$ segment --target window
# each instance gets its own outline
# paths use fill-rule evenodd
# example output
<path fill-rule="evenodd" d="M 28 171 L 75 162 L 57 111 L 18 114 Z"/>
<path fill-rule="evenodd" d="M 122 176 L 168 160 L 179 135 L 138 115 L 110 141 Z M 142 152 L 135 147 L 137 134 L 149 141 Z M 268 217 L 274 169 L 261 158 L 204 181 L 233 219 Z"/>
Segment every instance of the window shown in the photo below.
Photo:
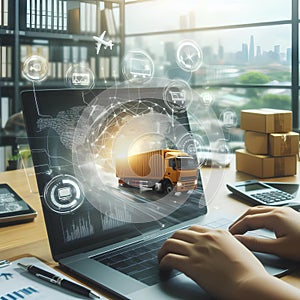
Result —
<path fill-rule="evenodd" d="M 181 77 L 180 70 L 176 62 L 176 50 L 182 42 L 191 40 L 197 43 L 203 54 L 203 62 L 200 68 L 191 75 L 188 82 L 198 94 L 209 93 L 212 100 L 212 107 L 218 119 L 229 109 L 237 115 L 237 125 L 235 129 L 231 128 L 229 136 L 225 131 L 226 137 L 233 143 L 242 139 L 242 134 L 239 130 L 239 113 L 241 109 L 263 107 L 269 107 L 293 110 L 294 129 L 299 130 L 299 83 L 298 77 L 299 63 L 293 63 L 297 57 L 294 52 L 299 48 L 298 24 L 298 0 L 279 0 L 275 2 L 271 0 L 217 0 L 205 1 L 191 0 L 183 1 L 159 0 L 143 1 L 127 4 L 125 8 L 125 29 L 126 37 L 125 52 L 135 49 L 142 49 L 153 59 L 155 70 L 154 77 Z"/>

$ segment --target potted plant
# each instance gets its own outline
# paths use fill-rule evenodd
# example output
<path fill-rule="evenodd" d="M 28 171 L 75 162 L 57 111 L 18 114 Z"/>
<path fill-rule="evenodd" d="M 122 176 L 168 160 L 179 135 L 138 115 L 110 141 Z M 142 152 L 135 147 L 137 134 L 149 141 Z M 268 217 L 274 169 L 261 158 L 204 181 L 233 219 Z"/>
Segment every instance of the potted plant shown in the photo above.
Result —
<path fill-rule="evenodd" d="M 6 169 L 7 171 L 12 170 L 16 170 L 20 164 L 20 162 L 22 158 L 20 153 L 15 154 L 11 155 L 8 159 L 8 165 Z"/>

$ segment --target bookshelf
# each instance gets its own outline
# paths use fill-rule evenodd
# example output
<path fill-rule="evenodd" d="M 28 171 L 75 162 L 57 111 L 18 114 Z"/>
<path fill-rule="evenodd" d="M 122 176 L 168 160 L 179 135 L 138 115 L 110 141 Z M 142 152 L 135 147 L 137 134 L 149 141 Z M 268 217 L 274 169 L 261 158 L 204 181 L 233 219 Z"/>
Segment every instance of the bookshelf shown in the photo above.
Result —
<path fill-rule="evenodd" d="M 14 0 L 0 0 L 0 136 L 0 171 L 5 171 L 7 164 L 7 157 L 16 150 L 18 140 L 26 137 L 25 131 L 16 126 L 15 131 L 8 131 L 3 129 L 8 119 L 13 115 L 17 115 L 22 109 L 20 94 L 22 90 L 32 89 L 34 84 L 35 89 L 68 88 L 65 78 L 65 73 L 75 65 L 85 65 L 93 76 L 95 87 L 107 87 L 120 80 L 122 75 L 119 66 L 124 53 L 124 0 Z M 34 81 L 24 75 L 24 70 L 27 59 L 35 56 L 42 57 L 47 65 L 47 75 L 44 81 Z M 105 40 L 112 39 L 114 46 L 112 50 L 102 47 L 97 55 L 93 35 L 98 36 L 106 30 Z M 89 88 L 82 85 L 80 88 Z"/>
<path fill-rule="evenodd" d="M 124 53 L 124 0 L 83 0 L 79 1 L 67 0 L 0 0 L 0 98 L 9 99 L 9 116 L 21 111 L 20 91 L 32 88 L 33 84 L 23 73 L 24 64 L 27 58 L 36 55 L 44 58 L 47 63 L 47 79 L 34 84 L 36 89 L 59 88 L 66 88 L 65 76 L 67 69 L 77 64 L 85 64 L 94 75 L 95 86 L 99 87 L 109 85 L 121 79 L 119 65 Z M 105 39 L 113 39 L 114 46 L 112 50 L 101 47 L 99 54 L 96 54 L 95 43 L 93 36 L 98 36 L 105 30 L 106 32 Z"/>

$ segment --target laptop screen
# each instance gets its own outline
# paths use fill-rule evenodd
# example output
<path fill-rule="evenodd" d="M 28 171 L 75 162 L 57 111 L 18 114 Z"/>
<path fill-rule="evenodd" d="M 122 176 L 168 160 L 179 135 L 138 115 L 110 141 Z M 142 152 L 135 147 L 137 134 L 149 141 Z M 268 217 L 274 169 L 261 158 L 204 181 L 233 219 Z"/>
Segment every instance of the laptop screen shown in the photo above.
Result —
<path fill-rule="evenodd" d="M 67 255 L 104 246 L 155 230 L 163 229 L 206 213 L 206 207 L 200 175 L 195 141 L 181 93 L 173 89 L 167 96 L 163 88 L 142 88 L 120 87 L 120 88 L 84 90 L 54 90 L 26 91 L 22 93 L 23 112 L 48 234 L 53 257 L 57 260 Z"/>

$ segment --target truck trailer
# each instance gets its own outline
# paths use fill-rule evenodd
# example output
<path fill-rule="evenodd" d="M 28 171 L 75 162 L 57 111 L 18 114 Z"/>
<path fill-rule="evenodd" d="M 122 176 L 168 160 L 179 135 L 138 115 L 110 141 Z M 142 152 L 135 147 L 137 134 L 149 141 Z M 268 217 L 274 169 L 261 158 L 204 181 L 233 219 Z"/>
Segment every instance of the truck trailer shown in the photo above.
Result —
<path fill-rule="evenodd" d="M 141 153 L 116 160 L 116 175 L 119 180 L 119 186 L 129 186 L 139 188 L 151 188 L 158 192 L 170 193 L 173 189 L 176 192 L 184 192 L 195 189 L 197 185 L 197 166 L 193 158 L 184 152 L 179 150 L 167 149 L 158 150 Z"/>

